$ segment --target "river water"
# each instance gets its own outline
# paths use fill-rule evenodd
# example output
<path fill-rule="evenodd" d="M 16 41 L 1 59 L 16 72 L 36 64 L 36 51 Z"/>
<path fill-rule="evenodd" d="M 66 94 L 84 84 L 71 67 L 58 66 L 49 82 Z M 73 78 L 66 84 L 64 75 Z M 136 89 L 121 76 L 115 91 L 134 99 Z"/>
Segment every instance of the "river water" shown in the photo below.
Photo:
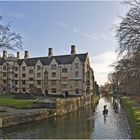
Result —
<path fill-rule="evenodd" d="M 119 106 L 118 112 L 114 112 L 116 111 L 112 108 L 113 97 L 101 97 L 99 102 L 96 108 L 94 109 L 92 105 L 84 107 L 76 111 L 67 114 L 60 117 L 53 118 L 49 118 L 45 120 L 38 121 L 26 124 L 19 125 L 8 128 L 0 129 L 0 138 L 9 139 L 27 139 L 25 138 L 32 139 L 30 138 L 35 139 L 58 139 L 56 138 L 63 139 L 103 139 L 113 139 L 111 138 L 120 139 L 130 139 L 131 137 L 131 133 L 126 117 L 124 110 L 121 106 L 120 103 Z M 109 110 L 108 115 L 103 115 L 103 107 L 106 103 L 107 105 L 107 109 Z M 115 100 L 119 103 L 119 101 L 118 99 Z"/>

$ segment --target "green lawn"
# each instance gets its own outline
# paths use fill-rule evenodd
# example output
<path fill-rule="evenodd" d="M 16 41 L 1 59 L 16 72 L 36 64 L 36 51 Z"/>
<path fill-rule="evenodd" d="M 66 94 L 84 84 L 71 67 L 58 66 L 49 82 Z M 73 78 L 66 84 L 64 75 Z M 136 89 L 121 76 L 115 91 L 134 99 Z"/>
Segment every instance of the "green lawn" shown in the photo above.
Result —
<path fill-rule="evenodd" d="M 0 106 L 4 106 L 18 108 L 27 108 L 35 106 L 34 102 L 37 100 L 34 99 L 25 99 L 27 100 L 19 99 L 14 99 L 13 96 L 0 96 Z"/>
<path fill-rule="evenodd" d="M 134 104 L 130 98 L 126 97 L 122 97 L 122 103 L 126 111 L 130 125 L 135 139 L 140 139 L 140 107 L 135 107 Z"/>

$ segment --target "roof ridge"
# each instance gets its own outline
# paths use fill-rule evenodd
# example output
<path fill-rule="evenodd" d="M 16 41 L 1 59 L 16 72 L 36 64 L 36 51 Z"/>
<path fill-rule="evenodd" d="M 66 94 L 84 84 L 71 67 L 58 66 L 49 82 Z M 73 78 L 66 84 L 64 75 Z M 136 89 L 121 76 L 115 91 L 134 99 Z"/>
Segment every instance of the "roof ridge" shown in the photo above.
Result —
<path fill-rule="evenodd" d="M 65 55 L 57 55 L 49 57 L 48 56 L 38 57 L 33 57 L 25 59 L 24 58 L 22 59 L 18 59 L 21 60 L 25 60 L 34 59 L 47 58 L 57 57 L 66 56 L 71 56 L 80 55 L 84 55 L 85 54 L 86 56 L 87 53 L 88 52 L 84 53 L 81 53 L 73 55 L 69 54 Z"/>

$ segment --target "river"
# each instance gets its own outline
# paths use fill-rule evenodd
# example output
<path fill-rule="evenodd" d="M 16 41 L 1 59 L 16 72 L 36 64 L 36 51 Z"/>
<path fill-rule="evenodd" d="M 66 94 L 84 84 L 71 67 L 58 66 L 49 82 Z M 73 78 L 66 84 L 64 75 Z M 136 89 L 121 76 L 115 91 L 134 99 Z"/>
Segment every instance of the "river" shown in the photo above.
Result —
<path fill-rule="evenodd" d="M 116 113 L 112 106 L 113 98 L 114 97 L 101 97 L 99 102 L 96 108 L 94 109 L 92 105 L 84 107 L 76 111 L 74 111 L 65 115 L 53 118 L 49 118 L 45 120 L 38 121 L 20 125 L 14 126 L 8 128 L 0 129 L 0 138 L 9 139 L 32 139 L 58 139 L 56 138 L 63 139 L 103 139 L 101 138 L 108 139 L 113 139 L 111 138 L 120 139 L 130 139 L 131 137 L 131 133 L 126 117 L 124 109 L 121 106 L 118 99 L 115 100 L 118 102 L 119 106 L 118 112 Z M 103 111 L 103 107 L 106 103 L 107 105 L 107 109 L 109 110 L 108 115 L 104 116 L 102 112 Z"/>

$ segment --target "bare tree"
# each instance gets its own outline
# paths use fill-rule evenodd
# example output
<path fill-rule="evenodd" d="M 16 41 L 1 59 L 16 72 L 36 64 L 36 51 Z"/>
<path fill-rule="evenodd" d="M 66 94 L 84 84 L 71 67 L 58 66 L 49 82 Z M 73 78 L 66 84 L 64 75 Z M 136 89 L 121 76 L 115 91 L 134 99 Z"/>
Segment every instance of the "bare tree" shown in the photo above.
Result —
<path fill-rule="evenodd" d="M 22 38 L 20 34 L 13 31 L 11 31 L 11 28 L 10 23 L 6 25 L 0 24 L 0 49 L 5 50 L 14 50 L 14 51 L 18 49 L 22 49 L 22 43 L 23 45 L 22 40 Z M 0 15 L 0 19 L 2 19 L 2 18 Z"/>
<path fill-rule="evenodd" d="M 111 82 L 114 86 L 117 91 L 118 92 L 127 94 L 132 95 L 138 95 L 140 92 L 140 86 L 139 88 L 140 82 L 140 55 L 137 53 L 130 58 L 126 58 L 122 59 L 116 63 L 115 70 L 115 72 L 109 74 L 109 78 Z"/>
<path fill-rule="evenodd" d="M 138 50 L 140 50 L 140 2 L 136 0 L 132 0 L 134 1 L 125 1 L 124 4 L 128 4 L 130 7 L 130 8 L 125 17 L 122 18 L 122 21 L 119 26 L 118 25 L 116 32 L 117 30 L 116 37 L 118 38 L 119 46 L 119 50 L 118 48 L 119 54 L 119 55 L 126 54 L 128 56 L 134 52 Z"/>
<path fill-rule="evenodd" d="M 115 70 L 113 73 L 108 76 L 108 77 L 117 90 L 118 92 L 132 95 L 136 94 L 139 95 L 140 93 L 140 86 L 139 88 L 140 82 L 140 2 L 136 0 L 132 0 L 134 1 L 125 1 L 124 3 L 130 6 L 130 8 L 125 17 L 122 18 L 122 22 L 117 27 L 116 37 L 118 38 L 119 47 L 118 50 L 118 54 L 119 58 L 122 58 L 114 65 Z"/>

